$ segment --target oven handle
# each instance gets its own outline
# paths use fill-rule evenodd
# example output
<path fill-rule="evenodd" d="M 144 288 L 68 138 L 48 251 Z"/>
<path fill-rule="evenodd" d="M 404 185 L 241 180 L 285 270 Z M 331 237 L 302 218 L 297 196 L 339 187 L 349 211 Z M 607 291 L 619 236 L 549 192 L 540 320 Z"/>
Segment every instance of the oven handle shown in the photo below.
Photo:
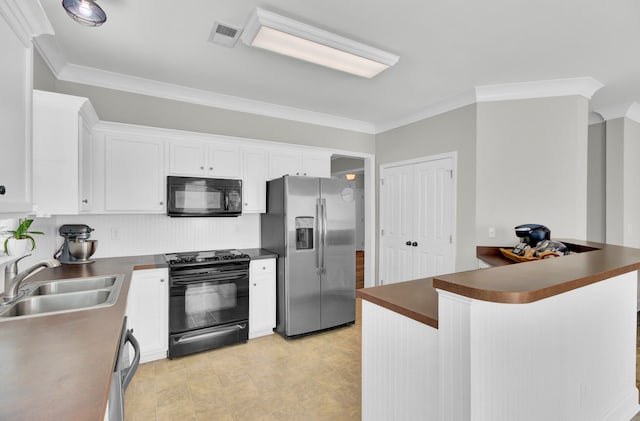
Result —
<path fill-rule="evenodd" d="M 246 324 L 235 324 L 237 325 L 222 328 L 218 328 L 214 331 L 209 332 L 205 333 L 200 333 L 186 334 L 179 337 L 175 342 L 177 344 L 181 344 L 188 343 L 207 338 L 216 336 L 235 330 L 242 330 L 246 329 L 247 325 Z"/>
<path fill-rule="evenodd" d="M 205 276 L 197 278 L 186 280 L 172 280 L 171 285 L 183 286 L 187 285 L 207 283 L 212 283 L 219 284 L 219 281 L 235 281 L 235 280 L 247 278 L 247 275 L 237 275 L 239 276 L 230 277 L 226 276 L 224 277 L 214 278 L 209 276 Z"/>

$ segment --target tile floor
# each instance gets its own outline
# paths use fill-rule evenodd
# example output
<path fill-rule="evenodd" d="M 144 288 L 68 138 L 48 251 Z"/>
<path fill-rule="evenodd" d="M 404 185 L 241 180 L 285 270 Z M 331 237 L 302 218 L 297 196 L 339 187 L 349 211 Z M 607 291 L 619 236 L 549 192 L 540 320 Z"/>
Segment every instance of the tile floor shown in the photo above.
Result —
<path fill-rule="evenodd" d="M 162 360 L 141 365 L 126 393 L 126 421 L 182 421 L 299 420 L 360 420 L 360 386 L 361 302 L 357 300 L 355 325 L 293 340 L 285 340 L 276 334 L 252 340 L 246 343 L 172 360 Z M 640 389 L 640 333 L 637 342 L 637 355 L 636 382 Z M 639 414 L 630 421 L 640 421 Z M 640 332 L 640 316 L 637 327 Z"/>
<path fill-rule="evenodd" d="M 276 334 L 251 340 L 246 343 L 172 360 L 163 360 L 147 363 L 140 366 L 125 395 L 126 421 L 156 420 L 184 421 L 199 420 L 215 421 L 267 420 L 360 420 L 361 387 L 360 346 L 361 331 L 360 320 L 361 302 L 357 299 L 356 324 L 292 340 L 286 340 Z"/>

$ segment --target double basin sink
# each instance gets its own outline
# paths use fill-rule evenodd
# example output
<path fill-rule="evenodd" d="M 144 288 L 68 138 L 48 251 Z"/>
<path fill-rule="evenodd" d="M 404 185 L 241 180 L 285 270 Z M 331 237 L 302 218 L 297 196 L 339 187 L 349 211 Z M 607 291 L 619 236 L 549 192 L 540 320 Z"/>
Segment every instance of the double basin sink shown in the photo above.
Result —
<path fill-rule="evenodd" d="M 30 317 L 105 307 L 116 303 L 124 278 L 123 274 L 114 275 L 78 278 L 45 281 L 26 285 L 21 290 L 24 294 L 14 302 L 8 305 L 0 307 L 0 320 L 12 319 L 18 317 Z"/>

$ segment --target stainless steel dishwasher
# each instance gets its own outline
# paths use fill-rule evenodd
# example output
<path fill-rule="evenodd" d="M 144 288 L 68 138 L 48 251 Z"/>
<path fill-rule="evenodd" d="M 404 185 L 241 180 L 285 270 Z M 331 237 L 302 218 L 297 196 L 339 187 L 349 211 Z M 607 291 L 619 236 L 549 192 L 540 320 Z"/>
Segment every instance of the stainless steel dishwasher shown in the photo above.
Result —
<path fill-rule="evenodd" d="M 127 330 L 127 318 L 125 317 L 122 328 L 119 346 L 111 382 L 108 406 L 107 408 L 109 421 L 124 421 L 124 399 L 125 391 L 132 379 L 138 367 L 140 360 L 140 347 L 138 342 L 133 335 L 133 330 Z M 133 356 L 130 362 L 130 354 L 127 345 L 129 345 L 133 351 Z"/>

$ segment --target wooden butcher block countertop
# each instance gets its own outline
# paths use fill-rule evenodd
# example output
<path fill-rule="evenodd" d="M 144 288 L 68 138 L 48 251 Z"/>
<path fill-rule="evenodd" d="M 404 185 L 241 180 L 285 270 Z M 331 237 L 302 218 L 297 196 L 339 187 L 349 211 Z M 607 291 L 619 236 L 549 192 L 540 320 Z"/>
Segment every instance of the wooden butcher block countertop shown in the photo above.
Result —
<path fill-rule="evenodd" d="M 121 274 L 125 276 L 117 301 L 111 306 L 62 314 L 45 315 L 36 317 L 12 319 L 0 322 L 0 420 L 102 420 L 106 406 L 111 378 L 126 308 L 126 304 L 132 270 L 166 267 L 162 256 L 135 256 L 133 257 L 95 259 L 95 263 L 83 265 L 63 265 L 56 268 L 46 269 L 29 278 L 27 282 L 33 282 L 57 279 Z"/>
<path fill-rule="evenodd" d="M 630 248 L 576 240 L 561 240 L 577 253 L 566 256 L 516 264 L 512 264 L 496 254 L 497 247 L 478 247 L 478 257 L 485 261 L 486 256 L 495 267 L 445 275 L 358 290 L 356 296 L 437 328 L 438 303 L 436 288 L 474 299 L 500 303 L 526 304 L 576 289 L 625 273 L 640 269 L 640 249 Z"/>

